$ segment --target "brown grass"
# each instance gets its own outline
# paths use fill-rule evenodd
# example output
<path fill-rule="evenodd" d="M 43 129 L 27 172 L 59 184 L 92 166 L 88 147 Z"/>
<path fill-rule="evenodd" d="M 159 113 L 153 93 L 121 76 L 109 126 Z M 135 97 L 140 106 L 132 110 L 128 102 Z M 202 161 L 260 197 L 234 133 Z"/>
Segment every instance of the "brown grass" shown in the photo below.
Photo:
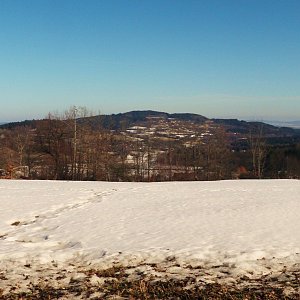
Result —
<path fill-rule="evenodd" d="M 188 277 L 182 280 L 177 280 L 170 278 L 158 278 L 141 275 L 138 280 L 130 280 L 127 274 L 125 273 L 126 269 L 121 267 L 112 267 L 112 268 L 101 270 L 90 269 L 84 273 L 88 276 L 83 280 L 71 280 L 67 287 L 56 289 L 48 285 L 42 284 L 30 286 L 30 291 L 26 292 L 20 292 L 12 290 L 9 294 L 4 295 L 0 293 L 0 299 L 7 300 L 41 300 L 58 299 L 62 298 L 67 299 L 73 299 L 80 295 L 84 299 L 168 299 L 172 300 L 179 299 L 187 300 L 191 299 L 216 300 L 293 300 L 300 299 L 300 294 L 287 296 L 284 294 L 283 287 L 276 288 L 265 282 L 258 283 L 254 286 L 249 285 L 249 287 L 240 288 L 236 286 L 229 286 L 216 283 L 212 284 L 196 283 L 194 278 Z M 98 286 L 92 285 L 88 278 L 95 275 L 100 278 L 104 278 L 104 283 Z"/>

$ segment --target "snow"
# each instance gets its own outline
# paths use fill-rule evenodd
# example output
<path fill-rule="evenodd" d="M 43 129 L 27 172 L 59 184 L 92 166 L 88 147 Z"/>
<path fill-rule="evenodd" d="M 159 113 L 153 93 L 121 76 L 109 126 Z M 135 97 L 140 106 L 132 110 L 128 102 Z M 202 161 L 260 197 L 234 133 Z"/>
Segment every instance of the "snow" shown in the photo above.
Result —
<path fill-rule="evenodd" d="M 114 263 L 139 267 L 139 263 L 164 263 L 174 261 L 168 264 L 168 273 L 183 275 L 187 266 L 201 266 L 209 271 L 213 266 L 216 270 L 207 273 L 207 280 L 218 277 L 224 267 L 233 279 L 244 274 L 260 275 L 280 271 L 282 267 L 291 268 L 300 262 L 300 185 L 298 180 L 246 180 L 207 182 L 130 183 L 91 182 L 35 181 L 0 180 L 0 269 L 8 269 L 12 264 L 16 270 L 29 263 L 37 268 L 56 262 L 65 267 L 69 262 L 106 267 Z M 147 267 L 149 272 L 155 271 Z"/>

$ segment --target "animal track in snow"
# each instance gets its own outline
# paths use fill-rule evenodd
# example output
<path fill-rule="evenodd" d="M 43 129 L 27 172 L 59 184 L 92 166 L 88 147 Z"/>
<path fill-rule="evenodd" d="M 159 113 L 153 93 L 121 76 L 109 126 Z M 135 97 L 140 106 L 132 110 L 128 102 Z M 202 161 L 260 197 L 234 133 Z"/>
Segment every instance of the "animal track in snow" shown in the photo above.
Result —
<path fill-rule="evenodd" d="M 43 241 L 47 241 L 48 240 L 42 237 L 37 239 L 26 236 L 26 232 L 30 231 L 30 233 L 39 231 L 44 232 L 45 228 L 41 225 L 44 221 L 58 217 L 64 213 L 77 209 L 82 208 L 90 204 L 95 203 L 100 203 L 103 201 L 103 197 L 107 196 L 118 190 L 113 189 L 112 190 L 103 192 L 96 192 L 92 190 L 94 194 L 90 197 L 82 201 L 76 203 L 72 203 L 61 206 L 55 209 L 40 213 L 40 214 L 35 216 L 34 219 L 22 220 L 18 220 L 11 223 L 13 229 L 7 232 L 0 234 L 0 240 L 16 241 L 19 242 L 31 243 Z M 57 229 L 55 228 L 47 228 L 47 232 Z M 35 229 L 32 228 L 32 225 L 37 227 Z"/>

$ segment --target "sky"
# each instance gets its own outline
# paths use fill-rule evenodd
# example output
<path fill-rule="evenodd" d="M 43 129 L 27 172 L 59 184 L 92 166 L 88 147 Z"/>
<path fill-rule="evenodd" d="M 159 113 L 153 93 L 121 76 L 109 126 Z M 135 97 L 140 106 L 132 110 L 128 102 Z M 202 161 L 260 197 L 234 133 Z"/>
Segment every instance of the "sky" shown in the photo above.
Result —
<path fill-rule="evenodd" d="M 135 110 L 155 110 L 169 112 L 191 112 L 214 118 L 235 118 L 247 120 L 300 120 L 300 0 L 147 0 L 0 0 L 0 121 L 13 121 L 44 118 L 49 112 L 62 112 L 73 106 L 84 106 L 94 113 L 110 114 Z"/>

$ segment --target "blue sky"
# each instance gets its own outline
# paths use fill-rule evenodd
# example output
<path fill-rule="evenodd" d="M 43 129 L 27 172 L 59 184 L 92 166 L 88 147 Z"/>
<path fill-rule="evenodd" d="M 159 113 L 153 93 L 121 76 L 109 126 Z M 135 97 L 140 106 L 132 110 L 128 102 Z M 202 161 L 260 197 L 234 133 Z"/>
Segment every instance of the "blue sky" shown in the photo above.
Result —
<path fill-rule="evenodd" d="M 194 112 L 210 117 L 236 118 L 251 120 L 300 120 L 300 0 L 200 0 L 196 1 L 138 0 L 0 0 L 0 121 L 10 121 L 45 117 L 48 112 L 63 111 L 73 105 L 84 106 L 96 113 L 100 112 L 105 114 L 148 109 L 172 112 Z"/>

